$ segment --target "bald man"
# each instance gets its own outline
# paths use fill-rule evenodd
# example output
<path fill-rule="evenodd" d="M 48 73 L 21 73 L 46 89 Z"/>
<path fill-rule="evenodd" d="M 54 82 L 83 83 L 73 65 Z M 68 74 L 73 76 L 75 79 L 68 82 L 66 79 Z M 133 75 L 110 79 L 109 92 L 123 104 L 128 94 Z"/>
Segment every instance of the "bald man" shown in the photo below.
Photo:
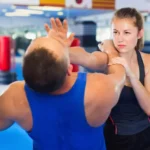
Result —
<path fill-rule="evenodd" d="M 108 75 L 94 73 L 90 74 L 82 73 L 72 73 L 72 67 L 70 64 L 68 49 L 69 44 L 72 42 L 73 36 L 66 38 L 67 24 L 65 20 L 63 24 L 57 19 L 51 19 L 52 29 L 48 31 L 48 36 L 39 38 L 33 41 L 28 48 L 24 57 L 23 64 L 23 71 L 24 81 L 13 82 L 9 87 L 0 97 L 0 131 L 9 128 L 16 121 L 28 134 L 34 140 L 34 149 L 39 150 L 105 150 L 105 143 L 103 135 L 103 124 L 109 115 L 110 111 L 116 104 L 125 81 L 125 69 L 120 65 L 113 65 L 108 68 Z M 117 54 L 115 56 L 110 56 L 114 58 Z"/>

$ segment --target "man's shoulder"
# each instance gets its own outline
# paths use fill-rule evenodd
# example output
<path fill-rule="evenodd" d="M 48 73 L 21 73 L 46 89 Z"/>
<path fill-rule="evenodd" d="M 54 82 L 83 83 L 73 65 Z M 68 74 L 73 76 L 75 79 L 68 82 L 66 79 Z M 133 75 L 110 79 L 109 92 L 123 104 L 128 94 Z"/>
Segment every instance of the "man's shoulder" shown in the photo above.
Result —
<path fill-rule="evenodd" d="M 23 92 L 24 82 L 22 81 L 16 81 L 18 82 L 14 82 L 9 85 L 8 86 L 1 94 L 0 97 L 0 103 L 1 111 L 3 111 L 6 115 L 8 117 L 14 117 L 14 115 L 18 107 L 17 107 L 19 103 L 23 103 L 21 102 L 23 98 L 22 90 Z"/>
<path fill-rule="evenodd" d="M 18 98 L 24 97 L 23 96 L 23 94 L 22 94 L 24 91 L 24 83 L 25 85 L 24 81 L 18 81 L 14 82 L 8 85 L 7 88 L 2 91 L 1 95 L 1 99 L 2 99 L 7 102 L 10 101 L 14 101 Z"/>
<path fill-rule="evenodd" d="M 94 83 L 95 85 L 98 81 L 98 83 L 102 83 L 108 81 L 109 79 L 109 78 L 106 74 L 102 73 L 88 73 L 87 75 L 87 79 L 88 81 Z"/>
<path fill-rule="evenodd" d="M 103 92 L 107 90 L 107 86 L 109 85 L 109 80 L 110 80 L 108 76 L 102 73 L 91 73 L 87 75 L 87 82 L 86 86 L 87 90 L 94 91 L 92 92 L 97 93 L 97 91 L 100 95 L 101 92 L 99 91 L 103 91 Z"/>
<path fill-rule="evenodd" d="M 94 73 L 92 74 L 88 74 L 86 88 L 86 98 L 91 97 L 91 99 L 95 99 L 95 101 L 97 100 L 99 101 L 101 99 L 106 101 L 110 99 L 111 96 L 112 98 L 115 94 L 115 87 L 113 83 L 111 78 L 108 77 L 110 76 L 103 74 L 98 73 Z"/>
<path fill-rule="evenodd" d="M 16 81 L 14 82 L 9 85 L 8 86 L 7 90 L 10 94 L 12 94 L 10 93 L 15 94 L 19 92 L 23 90 L 21 89 L 24 89 L 25 82 L 23 81 Z"/>

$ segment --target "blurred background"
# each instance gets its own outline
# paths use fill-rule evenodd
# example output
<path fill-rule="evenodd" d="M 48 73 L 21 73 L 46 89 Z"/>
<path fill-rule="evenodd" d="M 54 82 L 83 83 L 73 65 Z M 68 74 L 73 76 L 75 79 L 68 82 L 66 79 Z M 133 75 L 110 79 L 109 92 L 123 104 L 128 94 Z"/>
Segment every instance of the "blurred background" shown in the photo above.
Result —
<path fill-rule="evenodd" d="M 149 11 L 150 7 L 150 2 L 147 0 L 142 1 L 142 5 L 140 0 L 125 1 L 121 0 L 56 0 L 58 1 L 52 0 L 0 0 L 0 84 L 6 84 L 10 83 L 15 80 L 23 80 L 21 69 L 22 61 L 23 56 L 30 42 L 37 37 L 46 35 L 46 32 L 44 30 L 44 23 L 49 23 L 49 18 L 54 17 L 54 18 L 58 17 L 62 20 L 66 18 L 69 23 L 69 32 L 74 32 L 77 38 L 74 42 L 72 46 L 80 45 L 90 52 L 97 50 L 97 43 L 105 39 L 110 38 L 110 25 L 111 19 L 115 10 L 119 8 L 124 7 L 131 6 L 136 8 L 141 11 L 142 15 L 144 16 L 145 34 L 145 46 L 143 51 L 149 53 L 150 51 L 149 47 L 150 43 L 150 27 L 149 29 L 150 19 Z M 82 71 L 87 69 L 80 67 L 76 69 Z"/>
<path fill-rule="evenodd" d="M 19 80 L 23 80 L 22 71 L 22 59 L 26 49 L 32 40 L 38 37 L 46 35 L 46 33 L 44 30 L 44 23 L 49 23 L 49 18 L 54 17 L 54 18 L 67 19 L 69 24 L 69 30 L 68 35 L 71 31 L 75 33 L 76 37 L 71 46 L 81 46 L 85 48 L 87 52 L 92 52 L 98 49 L 97 44 L 103 40 L 110 38 L 110 24 L 113 14 L 115 10 L 124 7 L 134 7 L 138 9 L 142 14 L 144 18 L 145 35 L 144 36 L 145 42 L 145 46 L 143 50 L 146 53 L 150 53 L 150 1 L 148 0 L 95 0 L 0 0 L 0 86 L 1 92 L 6 89 L 8 84 L 14 81 Z M 15 125 L 6 131 L 0 133 L 0 141 L 2 141 L 0 145 L 0 149 L 5 150 L 9 150 L 8 146 L 8 139 L 11 147 L 16 150 L 31 149 L 32 145 L 32 141 L 25 135 L 24 138 L 18 138 L 16 139 L 22 141 L 21 144 L 16 147 L 15 138 L 13 138 L 14 130 L 18 137 L 25 133 Z M 74 65 L 74 71 L 89 71 L 84 68 Z M 12 138 L 10 133 L 13 133 Z"/>

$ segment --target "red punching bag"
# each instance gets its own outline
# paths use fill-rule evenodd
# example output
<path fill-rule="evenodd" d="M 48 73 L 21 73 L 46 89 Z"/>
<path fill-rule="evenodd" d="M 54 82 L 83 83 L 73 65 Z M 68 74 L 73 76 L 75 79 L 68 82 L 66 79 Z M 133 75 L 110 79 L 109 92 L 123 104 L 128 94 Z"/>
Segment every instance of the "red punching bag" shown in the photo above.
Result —
<path fill-rule="evenodd" d="M 0 71 L 9 71 L 11 66 L 11 38 L 7 36 L 0 36 Z"/>
<path fill-rule="evenodd" d="M 73 43 L 72 41 L 71 47 L 80 46 L 80 40 L 78 38 L 74 38 Z M 71 64 L 73 65 L 73 72 L 78 72 L 79 70 L 79 66 L 75 64 Z"/>

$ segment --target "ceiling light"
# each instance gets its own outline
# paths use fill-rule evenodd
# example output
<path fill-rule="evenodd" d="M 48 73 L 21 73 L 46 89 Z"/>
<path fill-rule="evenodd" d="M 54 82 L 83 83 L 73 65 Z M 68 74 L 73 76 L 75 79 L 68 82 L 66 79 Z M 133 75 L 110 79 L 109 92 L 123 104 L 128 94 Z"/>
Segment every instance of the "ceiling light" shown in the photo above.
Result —
<path fill-rule="evenodd" d="M 22 9 L 16 9 L 16 12 L 22 12 L 32 14 L 43 14 L 43 11 L 36 10 L 32 10 Z"/>
<path fill-rule="evenodd" d="M 62 7 L 58 7 L 44 6 L 28 6 L 28 9 L 40 10 L 47 11 L 59 11 L 64 9 Z"/>
<path fill-rule="evenodd" d="M 57 15 L 60 16 L 64 15 L 64 13 L 62 12 L 58 12 Z"/>
<path fill-rule="evenodd" d="M 27 17 L 31 15 L 28 13 L 24 13 L 16 12 L 13 12 L 9 13 L 5 13 L 5 16 L 9 17 L 16 16 L 20 16 Z"/>

